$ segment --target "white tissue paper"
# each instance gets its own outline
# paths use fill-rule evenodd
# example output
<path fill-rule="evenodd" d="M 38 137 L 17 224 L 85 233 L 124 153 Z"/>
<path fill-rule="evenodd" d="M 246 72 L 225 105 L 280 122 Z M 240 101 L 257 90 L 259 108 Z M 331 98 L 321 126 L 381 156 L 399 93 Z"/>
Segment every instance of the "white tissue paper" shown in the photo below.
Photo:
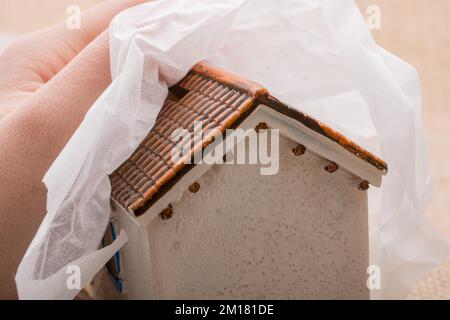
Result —
<path fill-rule="evenodd" d="M 357 7 L 352 0 L 195 0 L 166 0 L 147 3 L 124 11 L 115 18 L 110 27 L 110 48 L 113 82 L 93 106 L 76 132 L 45 176 L 44 181 L 48 189 L 47 214 L 19 267 L 16 279 L 20 299 L 71 299 L 80 291 L 67 284 L 75 266 L 82 272 L 81 288 L 86 284 L 127 240 L 123 232 L 111 246 L 99 250 L 99 245 L 110 217 L 110 185 L 108 175 L 127 159 L 152 127 L 170 86 L 181 80 L 193 65 L 202 60 L 207 60 L 220 67 L 262 84 L 281 100 L 329 124 L 388 162 L 389 170 L 381 189 L 371 188 L 370 196 L 371 263 L 379 266 L 381 271 L 381 288 L 373 292 L 373 298 L 404 298 L 414 284 L 449 254 L 447 245 L 432 228 L 424 214 L 431 187 L 427 164 L 425 141 L 421 121 L 421 97 L 418 77 L 414 69 L 375 44 Z"/>

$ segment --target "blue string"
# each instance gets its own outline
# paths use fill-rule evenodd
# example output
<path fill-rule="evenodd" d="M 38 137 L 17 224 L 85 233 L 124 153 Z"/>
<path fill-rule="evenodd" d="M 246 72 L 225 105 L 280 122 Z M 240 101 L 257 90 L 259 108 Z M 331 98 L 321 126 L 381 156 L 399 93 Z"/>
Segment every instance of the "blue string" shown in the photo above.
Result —
<path fill-rule="evenodd" d="M 116 289 L 120 292 L 122 293 L 123 287 L 122 280 L 120 277 L 116 277 L 108 268 L 108 270 L 114 281 Z M 115 257 L 116 269 L 119 275 L 120 275 L 121 270 L 120 263 L 121 259 L 120 255 L 120 251 L 117 251 L 115 255 L 113 256 Z M 110 223 L 112 238 L 113 243 L 116 239 L 116 232 L 114 226 L 112 222 L 110 222 Z"/>

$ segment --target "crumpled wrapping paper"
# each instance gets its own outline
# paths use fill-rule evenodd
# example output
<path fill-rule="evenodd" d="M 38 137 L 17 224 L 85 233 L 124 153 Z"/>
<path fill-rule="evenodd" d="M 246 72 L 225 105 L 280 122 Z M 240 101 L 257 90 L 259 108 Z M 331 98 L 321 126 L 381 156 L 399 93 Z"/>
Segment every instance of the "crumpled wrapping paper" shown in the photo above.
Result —
<path fill-rule="evenodd" d="M 370 241 L 371 263 L 381 267 L 381 289 L 372 292 L 374 298 L 400 298 L 405 296 L 413 284 L 444 259 L 449 251 L 447 245 L 434 231 L 424 215 L 431 187 L 427 164 L 425 141 L 421 121 L 421 101 L 419 81 L 415 69 L 375 44 L 353 0 L 195 0 L 163 0 L 144 4 L 124 11 L 115 18 L 110 27 L 110 48 L 113 82 L 92 107 L 81 125 L 43 179 L 48 189 L 47 214 L 19 267 L 16 279 L 20 299 L 71 299 L 80 291 L 66 286 L 74 264 L 81 272 L 81 287 L 87 284 L 106 262 L 127 240 L 124 231 L 110 247 L 97 250 L 110 217 L 110 186 L 108 175 L 127 159 L 152 127 L 170 86 L 181 80 L 195 63 L 204 60 L 264 85 L 278 98 L 331 125 L 387 161 L 390 169 L 381 189 L 370 189 Z"/>

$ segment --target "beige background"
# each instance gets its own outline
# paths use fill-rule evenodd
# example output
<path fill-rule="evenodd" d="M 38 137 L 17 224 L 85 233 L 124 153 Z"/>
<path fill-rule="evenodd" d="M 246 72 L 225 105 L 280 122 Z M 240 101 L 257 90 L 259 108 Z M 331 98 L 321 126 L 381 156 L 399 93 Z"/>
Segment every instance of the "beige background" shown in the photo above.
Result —
<path fill-rule="evenodd" d="M 450 25 L 448 16 L 450 12 L 450 0 L 356 0 L 364 14 L 368 6 L 372 4 L 380 6 L 382 17 L 382 30 L 374 30 L 373 34 L 380 45 L 412 64 L 418 69 L 422 82 L 424 102 L 424 124 L 426 129 L 430 155 L 432 174 L 434 181 L 434 191 L 433 198 L 428 210 L 428 214 L 436 228 L 450 241 L 450 166 L 448 159 L 450 152 L 450 127 L 447 123 L 450 117 Z M 76 4 L 85 9 L 102 0 L 0 0 L 0 32 L 26 33 L 62 20 L 66 17 L 66 10 L 69 5 Z M 419 284 L 411 294 L 411 298 L 433 298 L 450 299 L 450 259 L 445 264 L 436 270 Z"/>

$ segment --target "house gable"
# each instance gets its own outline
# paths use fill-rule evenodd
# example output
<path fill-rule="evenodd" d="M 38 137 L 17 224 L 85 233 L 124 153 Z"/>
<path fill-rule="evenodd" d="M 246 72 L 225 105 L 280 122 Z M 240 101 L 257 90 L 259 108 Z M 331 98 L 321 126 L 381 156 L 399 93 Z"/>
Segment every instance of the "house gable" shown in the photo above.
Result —
<path fill-rule="evenodd" d="M 309 149 L 336 163 L 357 176 L 377 186 L 381 184 L 381 178 L 388 170 L 385 162 L 319 121 L 282 103 L 270 95 L 267 90 L 259 85 L 223 71 L 204 63 L 200 63 L 194 67 L 180 83 L 170 89 L 170 93 L 158 117 L 154 127 L 130 158 L 126 161 L 111 175 L 112 197 L 116 202 L 137 216 L 141 215 L 158 202 L 196 166 L 192 164 L 174 163 L 171 156 L 175 144 L 170 139 L 173 132 L 181 127 L 193 132 L 195 121 L 201 121 L 204 130 L 217 128 L 222 134 L 227 129 L 239 127 L 252 127 L 259 118 L 264 119 L 275 128 L 280 128 L 282 132 L 293 140 L 303 144 Z M 208 136 L 202 140 L 192 144 L 191 154 L 201 151 L 211 143 Z M 207 167 L 196 170 L 199 172 L 207 170 Z"/>

